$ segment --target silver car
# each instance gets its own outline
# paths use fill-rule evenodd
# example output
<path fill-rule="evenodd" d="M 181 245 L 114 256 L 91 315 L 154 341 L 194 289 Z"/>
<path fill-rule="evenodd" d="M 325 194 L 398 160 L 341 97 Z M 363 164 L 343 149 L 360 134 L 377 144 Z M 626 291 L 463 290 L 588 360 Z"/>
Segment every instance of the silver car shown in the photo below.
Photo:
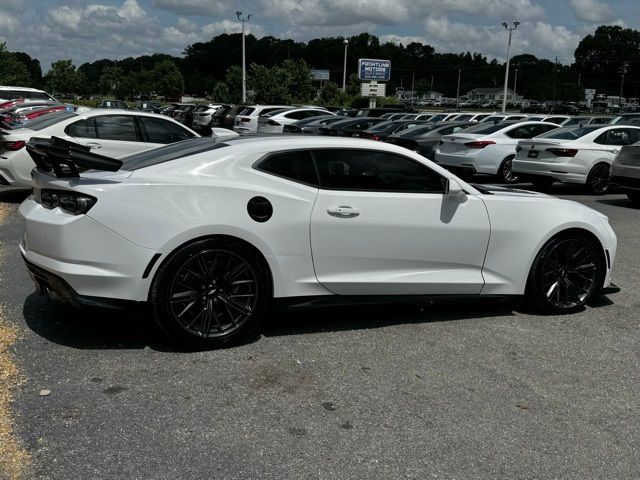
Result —
<path fill-rule="evenodd" d="M 640 206 L 640 142 L 633 145 L 623 146 L 618 154 L 612 163 L 610 171 L 610 178 L 611 186 L 616 186 L 623 190 L 631 201 Z"/>

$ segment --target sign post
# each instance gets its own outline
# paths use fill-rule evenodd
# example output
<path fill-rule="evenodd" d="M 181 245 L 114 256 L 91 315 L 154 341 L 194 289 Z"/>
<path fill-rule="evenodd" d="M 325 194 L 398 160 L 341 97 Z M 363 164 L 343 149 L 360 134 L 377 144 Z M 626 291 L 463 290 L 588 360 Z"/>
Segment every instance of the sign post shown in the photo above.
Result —
<path fill-rule="evenodd" d="M 595 89 L 585 89 L 584 94 L 585 92 L 585 97 L 587 104 L 587 108 L 589 108 L 591 107 L 591 103 L 594 98 L 596 91 Z"/>

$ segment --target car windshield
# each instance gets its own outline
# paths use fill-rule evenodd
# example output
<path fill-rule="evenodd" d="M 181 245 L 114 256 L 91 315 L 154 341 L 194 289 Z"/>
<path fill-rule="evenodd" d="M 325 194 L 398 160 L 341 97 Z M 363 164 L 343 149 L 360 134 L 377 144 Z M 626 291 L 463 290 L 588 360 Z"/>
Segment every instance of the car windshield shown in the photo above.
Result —
<path fill-rule="evenodd" d="M 399 125 L 399 123 L 395 121 L 384 121 L 382 122 L 377 124 L 368 129 L 368 131 L 373 132 L 384 132 L 393 130 L 395 127 Z"/>
<path fill-rule="evenodd" d="M 430 121 L 434 122 L 438 122 L 443 120 L 449 116 L 449 114 L 437 114 L 430 118 Z"/>
<path fill-rule="evenodd" d="M 589 125 L 589 126 L 576 127 L 564 128 L 559 128 L 540 135 L 536 138 L 562 139 L 567 140 L 573 140 L 578 139 L 602 127 L 601 125 L 597 125 L 593 126 Z"/>
<path fill-rule="evenodd" d="M 420 136 L 425 134 L 435 129 L 443 127 L 443 125 L 435 125 L 431 124 L 429 125 L 419 126 L 415 126 L 407 129 L 397 134 L 399 136 L 407 138 L 412 138 Z"/>
<path fill-rule="evenodd" d="M 197 137 L 150 150 L 146 150 L 123 159 L 123 166 L 120 170 L 133 171 L 154 165 L 197 154 L 228 146 L 226 143 L 217 143 L 215 138 L 209 137 Z"/>
<path fill-rule="evenodd" d="M 503 116 L 490 116 L 482 120 L 482 123 L 488 123 L 499 122 L 503 121 L 505 117 Z"/>

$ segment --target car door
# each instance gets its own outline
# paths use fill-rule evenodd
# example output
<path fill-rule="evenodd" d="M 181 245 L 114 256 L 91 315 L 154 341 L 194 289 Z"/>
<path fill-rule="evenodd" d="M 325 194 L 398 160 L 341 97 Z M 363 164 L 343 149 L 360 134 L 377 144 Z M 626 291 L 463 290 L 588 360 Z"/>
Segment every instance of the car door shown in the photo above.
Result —
<path fill-rule="evenodd" d="M 69 125 L 66 130 L 67 134 L 73 137 L 77 142 L 90 148 L 99 154 L 115 158 L 144 150 L 147 148 L 145 143 L 137 126 L 133 115 L 117 114 L 106 114 L 92 117 Z"/>
<path fill-rule="evenodd" d="M 320 189 L 312 212 L 310 232 L 314 267 L 318 281 L 336 294 L 355 295 L 385 295 L 478 294 L 483 286 L 482 268 L 490 231 L 488 215 L 482 201 L 470 194 L 465 203 L 459 203 L 445 195 L 446 179 L 415 159 L 375 150 L 357 149 L 323 149 L 312 151 L 320 179 Z"/>

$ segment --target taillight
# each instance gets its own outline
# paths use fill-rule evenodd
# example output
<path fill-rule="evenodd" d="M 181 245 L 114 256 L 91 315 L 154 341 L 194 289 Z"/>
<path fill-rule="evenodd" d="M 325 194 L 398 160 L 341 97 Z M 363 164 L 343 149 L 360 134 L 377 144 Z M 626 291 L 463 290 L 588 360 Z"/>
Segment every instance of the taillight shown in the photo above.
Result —
<path fill-rule="evenodd" d="M 577 154 L 578 150 L 576 149 L 554 148 L 550 148 L 545 150 L 559 157 L 573 157 Z"/>
<path fill-rule="evenodd" d="M 281 125 L 279 123 L 271 119 L 266 122 L 269 125 L 273 126 L 277 126 Z"/>
<path fill-rule="evenodd" d="M 34 188 L 33 195 L 36 202 L 49 209 L 59 208 L 64 211 L 75 215 L 87 213 L 97 201 L 97 198 L 78 192 L 62 190 Z"/>
<path fill-rule="evenodd" d="M 4 148 L 9 151 L 16 151 L 21 149 L 26 145 L 26 141 L 16 141 L 12 142 L 8 141 L 3 143 Z"/>
<path fill-rule="evenodd" d="M 495 142 L 493 141 L 472 141 L 474 142 L 470 142 L 464 143 L 465 146 L 472 149 L 482 149 L 489 145 L 495 144 Z"/>

